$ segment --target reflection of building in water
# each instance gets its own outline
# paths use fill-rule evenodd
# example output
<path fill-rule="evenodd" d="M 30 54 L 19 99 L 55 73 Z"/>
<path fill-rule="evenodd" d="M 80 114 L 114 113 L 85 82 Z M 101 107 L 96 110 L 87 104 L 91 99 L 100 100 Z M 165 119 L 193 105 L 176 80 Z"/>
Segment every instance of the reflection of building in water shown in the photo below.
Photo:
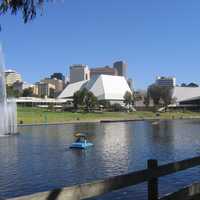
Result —
<path fill-rule="evenodd" d="M 108 123 L 110 124 L 106 124 L 102 125 L 102 131 L 103 137 L 101 143 L 102 147 L 101 148 L 100 147 L 102 156 L 101 157 L 103 163 L 104 161 L 105 169 L 107 170 L 116 169 L 116 173 L 120 171 L 121 172 L 119 173 L 126 172 L 128 168 L 128 148 L 130 141 L 129 136 L 130 138 L 129 124 L 127 123 Z"/>

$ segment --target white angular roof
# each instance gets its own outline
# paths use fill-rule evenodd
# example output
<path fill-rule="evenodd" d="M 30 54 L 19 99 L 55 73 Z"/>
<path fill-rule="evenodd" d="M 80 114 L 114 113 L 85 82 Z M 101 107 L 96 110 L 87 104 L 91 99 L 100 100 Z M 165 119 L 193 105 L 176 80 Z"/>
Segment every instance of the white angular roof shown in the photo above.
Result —
<path fill-rule="evenodd" d="M 81 89 L 86 88 L 94 94 L 98 99 L 99 100 L 121 100 L 125 99 L 123 98 L 126 91 L 132 92 L 131 91 L 127 82 L 125 78 L 121 76 L 101 75 L 99 76 L 94 78 L 88 81 L 83 81 L 70 84 L 66 87 L 64 91 L 60 94 L 58 98 L 68 98 L 72 97 L 75 92 Z"/>
<path fill-rule="evenodd" d="M 200 87 L 175 87 L 174 89 L 172 98 L 176 98 L 176 102 L 184 101 L 187 100 L 198 97 L 200 96 Z"/>
<path fill-rule="evenodd" d="M 73 94 L 77 91 L 81 89 L 83 85 L 87 83 L 87 81 L 79 81 L 81 82 L 77 82 L 67 85 L 67 86 L 58 97 L 59 98 L 68 98 L 73 97 Z"/>

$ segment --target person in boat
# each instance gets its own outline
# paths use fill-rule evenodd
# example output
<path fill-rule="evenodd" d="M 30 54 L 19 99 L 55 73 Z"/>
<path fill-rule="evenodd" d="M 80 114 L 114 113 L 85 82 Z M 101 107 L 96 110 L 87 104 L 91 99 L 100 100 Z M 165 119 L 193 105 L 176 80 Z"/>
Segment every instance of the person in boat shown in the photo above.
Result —
<path fill-rule="evenodd" d="M 81 138 L 79 136 L 76 140 L 77 143 L 81 142 Z"/>
<path fill-rule="evenodd" d="M 77 143 L 86 141 L 86 135 L 84 134 L 78 133 L 75 135 L 77 138 L 75 142 L 77 142 Z"/>

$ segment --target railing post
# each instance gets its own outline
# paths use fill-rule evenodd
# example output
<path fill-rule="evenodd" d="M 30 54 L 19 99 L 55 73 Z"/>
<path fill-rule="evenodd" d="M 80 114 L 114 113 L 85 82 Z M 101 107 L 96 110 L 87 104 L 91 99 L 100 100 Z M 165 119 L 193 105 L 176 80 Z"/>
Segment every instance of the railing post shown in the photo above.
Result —
<path fill-rule="evenodd" d="M 154 178 L 150 180 L 148 182 L 148 200 L 158 200 L 158 178 Z M 149 169 L 156 169 L 158 166 L 158 161 L 153 159 L 151 159 L 147 161 L 148 170 Z"/>

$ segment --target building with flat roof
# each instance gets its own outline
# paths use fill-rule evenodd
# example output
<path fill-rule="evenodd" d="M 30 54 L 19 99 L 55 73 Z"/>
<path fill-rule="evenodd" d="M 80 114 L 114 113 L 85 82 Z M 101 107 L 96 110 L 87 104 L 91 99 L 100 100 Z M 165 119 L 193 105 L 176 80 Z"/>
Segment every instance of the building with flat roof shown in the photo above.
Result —
<path fill-rule="evenodd" d="M 5 73 L 6 85 L 11 86 L 16 82 L 22 82 L 22 79 L 21 74 L 18 73 L 14 70 L 6 70 Z"/>
<path fill-rule="evenodd" d="M 175 87 L 176 85 L 176 78 L 174 77 L 170 77 L 158 76 L 156 79 L 156 84 L 162 87 L 165 87 L 163 86 L 168 87 Z"/>
<path fill-rule="evenodd" d="M 116 76 L 117 74 L 117 70 L 114 68 L 108 67 L 110 66 L 107 66 L 103 67 L 99 67 L 90 69 L 90 78 L 92 78 L 96 76 L 103 75 L 101 74 L 107 75 L 111 75 Z"/>
<path fill-rule="evenodd" d="M 55 86 L 55 92 L 54 90 L 55 94 L 55 98 L 56 97 L 63 91 L 64 87 L 64 82 L 65 81 L 54 78 L 46 78 L 40 81 L 40 82 L 44 83 L 48 83 Z"/>
<path fill-rule="evenodd" d="M 117 61 L 113 63 L 113 69 L 114 67 L 117 71 L 117 75 L 120 76 L 125 76 L 123 77 L 127 78 L 127 68 L 128 66 L 126 62 L 124 61 Z"/>
<path fill-rule="evenodd" d="M 46 97 L 49 97 L 54 98 L 55 96 L 55 85 L 49 83 L 39 82 L 40 83 L 36 83 L 38 90 L 38 96 L 40 97 L 44 97 L 42 98 Z"/>
<path fill-rule="evenodd" d="M 90 72 L 88 66 L 83 64 L 73 64 L 75 65 L 71 65 L 70 68 L 70 83 L 73 83 L 81 81 L 88 80 L 90 79 Z"/>

